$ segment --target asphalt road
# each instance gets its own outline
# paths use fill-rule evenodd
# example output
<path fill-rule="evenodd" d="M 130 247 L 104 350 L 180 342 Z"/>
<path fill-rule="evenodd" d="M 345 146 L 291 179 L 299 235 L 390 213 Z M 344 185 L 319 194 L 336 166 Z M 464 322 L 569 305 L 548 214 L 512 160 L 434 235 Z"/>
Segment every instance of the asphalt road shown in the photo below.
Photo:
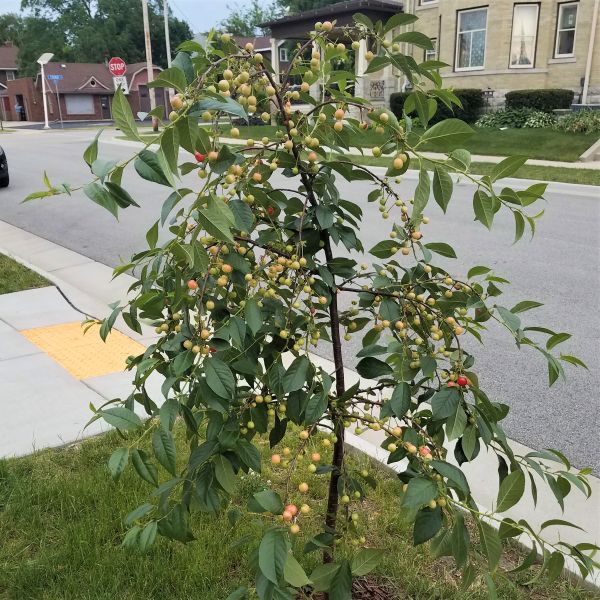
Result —
<path fill-rule="evenodd" d="M 572 333 L 574 337 L 560 347 L 563 353 L 577 355 L 588 364 L 590 371 L 567 367 L 568 380 L 548 388 L 545 362 L 532 350 L 519 350 L 501 329 L 490 326 L 485 347 L 473 347 L 477 360 L 474 368 L 479 373 L 481 386 L 495 399 L 512 406 L 504 425 L 512 438 L 535 448 L 553 447 L 565 452 L 577 466 L 590 466 L 600 474 L 600 319 L 598 315 L 600 284 L 598 265 L 600 241 L 600 188 L 551 183 L 547 197 L 546 212 L 532 241 L 527 238 L 513 246 L 514 227 L 512 217 L 500 214 L 491 233 L 473 219 L 471 204 L 472 187 L 465 183 L 456 186 L 456 194 L 444 219 L 434 202 L 427 210 L 432 222 L 424 230 L 428 240 L 443 241 L 452 244 L 459 257 L 452 266 L 453 273 L 463 276 L 471 265 L 486 265 L 513 283 L 510 290 L 500 301 L 507 308 L 523 298 L 545 302 L 544 307 L 522 315 L 524 322 Z M 21 204 L 21 200 L 30 192 L 42 189 L 42 172 L 46 170 L 52 182 L 85 183 L 90 175 L 80 156 L 95 132 L 88 131 L 58 131 L 54 132 L 20 132 L 0 136 L 0 142 L 8 154 L 12 187 L 0 191 L 0 219 L 27 230 L 114 267 L 145 246 L 145 232 L 157 218 L 168 191 L 140 180 L 135 173 L 125 174 L 124 185 L 142 206 L 121 213 L 119 223 L 110 214 L 78 194 Z M 376 206 L 364 203 L 365 216 L 362 231 L 365 247 L 370 248 L 388 229 L 388 222 L 381 221 Z M 100 149 L 100 158 L 117 159 L 129 157 L 135 148 L 125 143 L 110 141 L 114 132 L 108 131 Z M 342 197 L 355 200 L 367 197 L 368 185 L 362 182 L 347 183 L 340 180 L 339 187 Z M 357 337 L 344 348 L 348 365 L 354 364 L 353 355 L 359 342 Z M 414 188 L 415 180 L 408 175 L 400 188 L 408 197 Z"/>

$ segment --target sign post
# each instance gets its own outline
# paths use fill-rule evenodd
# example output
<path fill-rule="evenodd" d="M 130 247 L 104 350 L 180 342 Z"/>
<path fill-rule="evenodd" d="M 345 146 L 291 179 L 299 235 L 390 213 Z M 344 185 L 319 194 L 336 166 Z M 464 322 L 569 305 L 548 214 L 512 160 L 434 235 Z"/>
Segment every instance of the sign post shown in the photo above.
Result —
<path fill-rule="evenodd" d="M 48 74 L 47 79 L 50 81 L 54 81 L 56 98 L 59 112 L 59 116 L 61 124 L 61 128 L 64 128 L 64 124 L 63 119 L 58 88 L 58 81 L 62 80 L 65 77 L 61 74 Z"/>

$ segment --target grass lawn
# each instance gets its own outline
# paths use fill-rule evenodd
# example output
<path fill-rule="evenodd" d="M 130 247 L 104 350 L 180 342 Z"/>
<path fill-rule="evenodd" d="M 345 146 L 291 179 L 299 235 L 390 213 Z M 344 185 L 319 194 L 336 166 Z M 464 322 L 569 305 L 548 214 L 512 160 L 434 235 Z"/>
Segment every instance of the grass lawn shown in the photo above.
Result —
<path fill-rule="evenodd" d="M 30 599 L 43 600 L 187 600 L 191 598 L 206 600 L 222 600 L 240 585 L 253 585 L 247 557 L 264 525 L 259 517 L 249 516 L 232 527 L 225 514 L 216 517 L 198 514 L 192 520 L 196 541 L 183 545 L 159 538 L 146 556 L 122 549 L 120 545 L 125 530 L 121 522 L 129 511 L 146 501 L 150 488 L 128 469 L 117 484 L 108 477 L 106 461 L 113 449 L 124 443 L 112 433 L 67 448 L 43 451 L 28 457 L 0 461 L 0 599 L 5 600 Z M 434 563 L 426 546 L 412 547 L 410 531 L 403 522 L 399 507 L 397 479 L 371 465 L 361 456 L 353 456 L 349 463 L 360 469 L 369 468 L 380 484 L 360 512 L 360 526 L 369 547 L 386 548 L 385 558 L 373 576 L 390 586 L 390 600 L 483 600 L 488 597 L 485 587 L 479 579 L 467 593 L 460 592 L 458 574 L 452 561 L 446 558 Z M 541 587 L 531 588 L 524 585 L 533 573 L 509 575 L 503 570 L 515 567 L 521 552 L 513 547 L 508 550 L 497 579 L 500 599 L 509 600 L 590 600 L 596 596 L 562 579 L 548 587 L 541 578 Z M 294 541 L 296 553 L 309 573 L 320 558 L 316 552 L 302 558 L 301 549 L 309 536 L 319 531 L 318 506 L 323 504 L 326 490 L 326 479 L 311 475 L 311 515 L 301 517 L 302 532 Z M 284 472 L 267 470 L 262 475 L 248 476 L 240 480 L 233 504 L 243 508 L 251 495 L 265 486 L 267 480 L 283 481 Z M 254 536 L 251 541 L 234 548 L 233 543 L 247 535 Z M 297 435 L 291 435 L 283 443 L 291 446 L 297 443 Z M 349 549 L 342 543 L 337 549 L 341 556 Z"/>
<path fill-rule="evenodd" d="M 4 255 L 0 254 L 0 294 L 8 293 L 51 285 L 46 279 L 13 260 Z"/>
<path fill-rule="evenodd" d="M 476 128 L 475 133 L 465 144 L 465 148 L 473 154 L 501 156 L 520 154 L 536 159 L 574 162 L 599 138 L 599 134 L 574 134 L 546 129 L 513 129 L 501 130 L 486 128 Z M 368 148 L 383 144 L 386 139 L 385 135 L 378 134 L 371 129 L 356 136 L 351 136 L 352 146 Z M 274 126 L 259 126 L 239 127 L 242 139 L 251 138 L 259 140 L 264 136 L 272 135 L 278 128 Z M 424 144 L 423 151 L 432 151 L 435 149 Z M 225 126 L 223 131 L 228 131 L 231 127 Z"/>

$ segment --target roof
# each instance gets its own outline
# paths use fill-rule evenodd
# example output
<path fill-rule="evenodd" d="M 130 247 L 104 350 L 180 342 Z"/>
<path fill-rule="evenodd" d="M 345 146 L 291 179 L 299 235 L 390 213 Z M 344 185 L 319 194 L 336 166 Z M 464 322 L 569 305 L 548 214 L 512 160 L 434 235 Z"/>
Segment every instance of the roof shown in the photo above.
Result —
<path fill-rule="evenodd" d="M 18 68 L 17 61 L 18 48 L 14 46 L 10 45 L 4 45 L 0 47 L 0 70 L 15 70 Z"/>
<path fill-rule="evenodd" d="M 57 88 L 59 93 L 66 93 L 105 94 L 114 92 L 113 78 L 107 66 L 102 63 L 78 63 L 50 62 L 44 66 L 46 79 L 53 75 L 62 75 L 62 79 L 54 80 L 50 77 L 52 89 Z M 129 85 L 135 74 L 146 67 L 146 62 L 127 64 L 127 71 L 126 75 Z M 161 69 L 155 65 L 154 69 Z"/>
<path fill-rule="evenodd" d="M 248 43 L 252 43 L 256 51 L 271 51 L 271 38 L 267 36 L 258 36 L 250 37 L 238 36 L 234 36 L 234 39 L 238 46 L 243 47 Z"/>
<path fill-rule="evenodd" d="M 319 8 L 292 14 L 260 24 L 259 27 L 267 27 L 311 19 L 325 18 L 336 19 L 340 13 L 355 12 L 366 9 L 377 10 L 392 14 L 402 12 L 403 7 L 403 3 L 398 0 L 347 0 Z"/>

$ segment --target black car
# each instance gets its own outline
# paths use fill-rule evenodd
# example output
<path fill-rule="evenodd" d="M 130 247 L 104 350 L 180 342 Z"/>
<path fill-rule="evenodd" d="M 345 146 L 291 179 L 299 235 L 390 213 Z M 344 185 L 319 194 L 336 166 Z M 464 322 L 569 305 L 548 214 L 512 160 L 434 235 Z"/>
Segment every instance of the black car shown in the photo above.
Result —
<path fill-rule="evenodd" d="M 2 147 L 0 147 L 0 188 L 9 186 L 9 177 L 8 166 L 7 162 L 6 155 Z"/>

